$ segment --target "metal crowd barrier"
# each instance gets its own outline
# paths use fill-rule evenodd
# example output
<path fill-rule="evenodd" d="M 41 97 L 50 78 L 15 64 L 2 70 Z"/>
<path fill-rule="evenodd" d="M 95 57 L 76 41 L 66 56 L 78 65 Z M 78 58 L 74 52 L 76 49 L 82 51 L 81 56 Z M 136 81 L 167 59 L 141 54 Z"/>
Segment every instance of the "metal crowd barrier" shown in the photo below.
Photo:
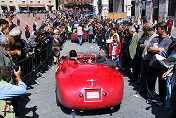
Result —
<path fill-rule="evenodd" d="M 23 80 L 29 77 L 31 77 L 34 72 L 36 73 L 40 72 L 40 69 L 42 69 L 42 66 L 47 65 L 49 60 L 53 57 L 51 57 L 52 55 L 52 44 L 49 44 L 46 48 L 42 50 L 38 53 L 35 53 L 22 60 L 21 60 L 15 64 L 18 66 L 21 66 L 22 76 L 22 78 Z"/>

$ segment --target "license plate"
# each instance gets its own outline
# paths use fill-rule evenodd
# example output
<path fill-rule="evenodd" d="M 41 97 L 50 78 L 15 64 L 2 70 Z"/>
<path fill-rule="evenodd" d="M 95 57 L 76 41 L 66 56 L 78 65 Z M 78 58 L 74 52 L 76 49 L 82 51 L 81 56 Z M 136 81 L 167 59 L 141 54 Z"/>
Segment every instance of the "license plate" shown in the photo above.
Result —
<path fill-rule="evenodd" d="M 99 92 L 87 92 L 87 99 L 90 99 L 99 98 Z"/>

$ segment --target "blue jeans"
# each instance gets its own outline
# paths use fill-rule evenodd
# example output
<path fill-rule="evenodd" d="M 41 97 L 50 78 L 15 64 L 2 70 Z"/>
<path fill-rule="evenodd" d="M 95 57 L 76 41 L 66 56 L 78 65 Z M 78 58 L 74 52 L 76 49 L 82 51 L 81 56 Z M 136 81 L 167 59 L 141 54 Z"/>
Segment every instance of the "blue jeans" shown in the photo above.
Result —
<path fill-rule="evenodd" d="M 82 35 L 78 35 L 78 40 L 79 44 L 82 44 Z"/>
<path fill-rule="evenodd" d="M 170 102 L 171 94 L 173 86 L 171 83 L 172 74 L 168 76 L 167 75 L 166 85 L 167 89 L 166 87 L 166 94 L 167 98 L 166 96 L 166 102 L 165 106 L 166 108 L 170 108 Z"/>
<path fill-rule="evenodd" d="M 93 43 L 95 43 L 97 38 L 95 34 L 93 41 Z"/>
<path fill-rule="evenodd" d="M 119 68 L 123 67 L 121 66 L 121 62 L 120 62 L 119 58 L 115 59 L 115 60 L 113 59 L 117 57 L 113 55 L 112 56 L 112 60 L 113 60 L 118 64 Z"/>

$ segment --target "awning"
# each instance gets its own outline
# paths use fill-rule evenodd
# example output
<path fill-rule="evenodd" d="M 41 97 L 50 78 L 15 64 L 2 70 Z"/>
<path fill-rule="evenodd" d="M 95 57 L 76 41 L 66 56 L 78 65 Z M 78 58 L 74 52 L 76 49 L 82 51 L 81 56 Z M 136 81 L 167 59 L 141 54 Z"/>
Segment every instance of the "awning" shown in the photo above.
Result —
<path fill-rule="evenodd" d="M 30 7 L 45 7 L 45 5 L 27 5 Z"/>
<path fill-rule="evenodd" d="M 45 5 L 43 4 L 39 5 L 17 5 L 20 7 L 45 7 Z"/>
<path fill-rule="evenodd" d="M 7 5 L 10 7 L 16 7 L 13 5 Z"/>
<path fill-rule="evenodd" d="M 7 5 L 0 5 L 0 6 L 7 7 Z"/>
<path fill-rule="evenodd" d="M 27 7 L 29 5 L 17 5 L 20 7 Z"/>

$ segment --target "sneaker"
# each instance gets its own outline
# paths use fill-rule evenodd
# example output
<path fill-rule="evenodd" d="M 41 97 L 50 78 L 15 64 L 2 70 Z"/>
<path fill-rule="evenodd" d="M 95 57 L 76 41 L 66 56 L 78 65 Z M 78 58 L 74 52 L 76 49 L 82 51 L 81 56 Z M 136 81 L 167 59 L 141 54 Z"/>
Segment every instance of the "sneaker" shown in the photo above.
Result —
<path fill-rule="evenodd" d="M 160 101 L 156 101 L 158 102 L 156 103 L 158 106 L 162 106 L 164 104 Z"/>
<path fill-rule="evenodd" d="M 147 99 L 146 102 L 147 104 L 151 104 L 152 103 L 152 99 Z"/>

